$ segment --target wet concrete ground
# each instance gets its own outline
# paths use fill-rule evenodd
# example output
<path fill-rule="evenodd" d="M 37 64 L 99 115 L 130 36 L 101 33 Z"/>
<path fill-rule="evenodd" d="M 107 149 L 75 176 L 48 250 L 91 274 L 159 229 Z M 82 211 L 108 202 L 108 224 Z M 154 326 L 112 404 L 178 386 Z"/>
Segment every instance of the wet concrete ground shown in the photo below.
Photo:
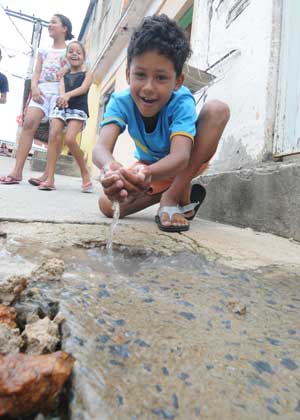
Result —
<path fill-rule="evenodd" d="M 114 259 L 110 263 L 104 249 L 108 230 L 108 226 L 31 223 L 0 223 L 0 231 L 8 234 L 2 236 L 2 262 L 0 272 L 4 278 L 8 273 L 21 272 L 28 273 L 45 258 L 62 258 L 65 263 L 65 272 L 61 282 L 51 282 L 37 285 L 44 298 L 60 302 L 60 309 L 66 318 L 63 347 L 77 358 L 73 386 L 74 397 L 71 403 L 72 419 L 247 419 L 270 418 L 295 419 L 300 417 L 300 276 L 299 245 L 286 240 L 248 231 L 232 230 L 217 224 L 215 236 L 210 235 L 210 247 L 195 236 L 202 228 L 208 232 L 205 222 L 197 221 L 192 232 L 187 235 L 167 235 L 157 231 L 151 223 L 146 228 L 143 222 L 118 226 L 114 247 Z"/>
<path fill-rule="evenodd" d="M 271 418 L 300 419 L 300 245 L 292 240 L 197 219 L 186 234 L 166 234 L 158 230 L 154 223 L 155 207 L 123 220 L 117 228 L 114 244 L 114 260 L 110 263 L 104 250 L 110 222 L 97 211 L 98 186 L 94 195 L 80 194 L 80 179 L 61 176 L 57 178 L 57 191 L 49 193 L 39 191 L 27 183 L 26 179 L 34 174 L 27 167 L 22 185 L 0 186 L 0 280 L 14 274 L 28 274 L 45 259 L 54 257 L 63 258 L 66 269 L 61 282 L 46 282 L 35 286 L 45 300 L 58 301 L 62 312 L 66 318 L 63 347 L 77 358 L 73 384 L 72 419 L 224 419 L 267 419 Z M 12 164 L 11 159 L 0 158 L 1 174 L 6 173 Z"/>

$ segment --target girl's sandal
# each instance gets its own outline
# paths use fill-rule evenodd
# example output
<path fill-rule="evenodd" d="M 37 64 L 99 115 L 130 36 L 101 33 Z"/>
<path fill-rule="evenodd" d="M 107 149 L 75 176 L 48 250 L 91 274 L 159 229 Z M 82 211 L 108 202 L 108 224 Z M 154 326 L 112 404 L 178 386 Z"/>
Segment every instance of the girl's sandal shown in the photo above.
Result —
<path fill-rule="evenodd" d="M 92 193 L 93 191 L 93 186 L 92 182 L 89 182 L 85 184 L 82 184 L 81 188 L 81 192 L 84 193 Z"/>

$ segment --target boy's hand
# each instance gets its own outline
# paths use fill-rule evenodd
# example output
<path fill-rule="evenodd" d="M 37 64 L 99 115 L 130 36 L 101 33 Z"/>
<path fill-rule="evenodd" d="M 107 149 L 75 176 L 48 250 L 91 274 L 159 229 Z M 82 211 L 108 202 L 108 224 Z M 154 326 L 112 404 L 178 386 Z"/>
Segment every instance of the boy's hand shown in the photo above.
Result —
<path fill-rule="evenodd" d="M 101 180 L 104 192 L 111 201 L 116 201 L 123 202 L 133 197 L 136 197 L 145 193 L 149 188 L 151 179 L 150 170 L 146 165 L 140 165 L 130 169 L 123 168 L 121 164 L 114 162 L 105 170 L 105 173 Z"/>
<path fill-rule="evenodd" d="M 115 201 L 122 202 L 126 200 L 128 195 L 127 191 L 124 188 L 124 184 L 122 180 L 119 172 L 122 167 L 120 163 L 113 161 L 109 166 L 102 169 L 102 173 L 100 177 L 100 181 L 102 185 L 104 193 L 109 199 L 111 201 Z"/>
<path fill-rule="evenodd" d="M 125 168 L 120 169 L 120 172 L 124 181 L 124 185 L 127 186 L 129 196 L 135 196 L 143 194 L 149 189 L 151 181 L 151 173 L 150 168 L 146 165 L 139 164 L 133 167 L 134 168 L 124 169 Z"/>

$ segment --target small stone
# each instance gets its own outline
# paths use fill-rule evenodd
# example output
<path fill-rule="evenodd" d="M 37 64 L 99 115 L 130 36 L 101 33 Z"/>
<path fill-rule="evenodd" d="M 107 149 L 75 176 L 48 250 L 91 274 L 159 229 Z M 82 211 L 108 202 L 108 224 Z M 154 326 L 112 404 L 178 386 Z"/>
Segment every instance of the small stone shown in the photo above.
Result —
<path fill-rule="evenodd" d="M 57 398 L 61 390 L 72 371 L 74 360 L 72 356 L 64 352 L 58 352 L 48 355 L 29 355 L 20 353 L 14 355 L 10 354 L 6 356 L 0 355 L 0 418 L 23 418 L 30 414 L 39 412 L 44 413 L 56 406 L 57 402 Z"/>
<path fill-rule="evenodd" d="M 179 409 L 179 404 L 177 395 L 174 393 L 172 395 L 172 402 L 173 406 L 175 409 Z"/>
<path fill-rule="evenodd" d="M 29 277 L 21 275 L 18 275 L 8 278 L 5 282 L 1 283 L 0 294 L 0 303 L 7 305 L 11 305 L 15 303 L 19 298 L 22 292 L 26 289 L 28 281 L 29 281 Z"/>
<path fill-rule="evenodd" d="M 165 367 L 162 368 L 162 372 L 165 376 L 169 376 L 169 372 L 167 368 Z"/>
<path fill-rule="evenodd" d="M 281 360 L 281 364 L 285 367 L 290 370 L 294 370 L 298 369 L 298 365 L 291 359 L 287 358 Z"/>
<path fill-rule="evenodd" d="M 175 418 L 174 414 L 168 410 L 160 408 L 156 408 L 152 410 L 153 414 L 160 418 L 165 419 L 171 420 Z"/>
<path fill-rule="evenodd" d="M 64 272 L 64 261 L 60 259 L 55 258 L 51 258 L 51 259 L 46 260 L 39 266 L 34 270 L 32 272 L 32 277 L 39 281 L 55 281 L 60 280 Z"/>
<path fill-rule="evenodd" d="M 196 319 L 195 315 L 193 313 L 187 312 L 180 312 L 179 315 L 180 315 L 186 319 L 188 320 L 192 320 Z"/>
<path fill-rule="evenodd" d="M 9 353 L 18 353 L 23 346 L 24 344 L 22 337 L 21 338 L 19 329 L 14 329 L 10 327 L 5 324 L 0 324 L 0 353 L 6 354 Z"/>
<path fill-rule="evenodd" d="M 17 316 L 15 309 L 5 305 L 0 304 L 0 324 L 5 324 L 9 327 L 11 328 L 15 328 L 17 327 L 16 320 L 16 314 Z"/>
<path fill-rule="evenodd" d="M 134 344 L 136 344 L 140 346 L 141 347 L 150 347 L 150 345 L 146 342 L 144 340 L 138 339 L 134 341 Z"/>
<path fill-rule="evenodd" d="M 226 304 L 227 308 L 232 312 L 238 315 L 245 315 L 247 309 L 245 304 L 237 300 L 233 301 L 231 301 Z"/>
<path fill-rule="evenodd" d="M 42 319 L 38 319 L 35 323 L 27 324 L 21 336 L 27 344 L 27 353 L 32 354 L 42 354 L 54 352 L 57 348 L 60 339 L 58 325 L 47 317 Z"/>
<path fill-rule="evenodd" d="M 113 345 L 108 347 L 112 355 L 115 356 L 123 358 L 127 358 L 129 357 L 129 353 L 128 346 L 126 345 Z"/>
<path fill-rule="evenodd" d="M 255 362 L 251 362 L 252 366 L 260 373 L 264 373 L 265 372 L 270 374 L 274 374 L 274 372 L 271 367 L 271 366 L 268 362 L 262 361 L 253 361 Z"/>
<path fill-rule="evenodd" d="M 183 372 L 179 374 L 178 373 L 177 377 L 182 380 L 184 381 L 189 378 L 189 374 L 188 374 L 184 372 Z"/>

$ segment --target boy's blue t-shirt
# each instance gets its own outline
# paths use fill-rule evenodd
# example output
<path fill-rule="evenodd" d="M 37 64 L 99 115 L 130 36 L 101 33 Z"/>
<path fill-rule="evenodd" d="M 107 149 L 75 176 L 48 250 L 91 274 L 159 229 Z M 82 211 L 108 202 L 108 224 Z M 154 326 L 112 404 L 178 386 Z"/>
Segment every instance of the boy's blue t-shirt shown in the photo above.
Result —
<path fill-rule="evenodd" d="M 169 154 L 171 138 L 177 135 L 182 135 L 189 138 L 193 141 L 196 131 L 196 123 L 197 117 L 195 100 L 188 88 L 183 86 L 172 93 L 171 97 L 167 104 L 160 110 L 156 126 L 153 132 L 149 133 L 146 132 L 144 123 L 141 115 L 131 96 L 129 89 L 113 94 L 108 102 L 100 127 L 113 123 L 117 124 L 123 132 L 128 125 L 128 131 L 135 143 L 135 157 L 139 160 L 154 163 Z"/>

